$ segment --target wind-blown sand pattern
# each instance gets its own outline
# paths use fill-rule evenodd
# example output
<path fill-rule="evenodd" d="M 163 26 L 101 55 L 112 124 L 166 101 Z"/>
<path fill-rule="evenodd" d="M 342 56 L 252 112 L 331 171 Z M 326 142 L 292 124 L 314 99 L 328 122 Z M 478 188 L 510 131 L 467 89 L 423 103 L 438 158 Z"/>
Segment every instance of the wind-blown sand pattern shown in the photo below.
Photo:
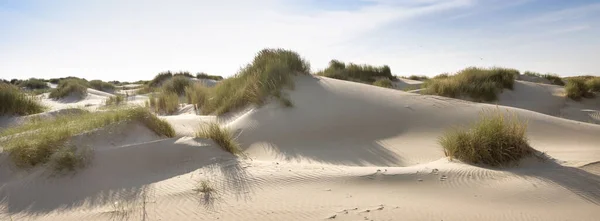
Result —
<path fill-rule="evenodd" d="M 421 95 L 363 84 L 313 76 L 297 76 L 294 90 L 286 91 L 295 106 L 286 108 L 274 102 L 261 107 L 253 107 L 226 117 L 199 116 L 189 113 L 189 107 L 177 115 L 160 117 L 171 123 L 179 137 L 162 138 L 140 124 L 118 124 L 74 137 L 73 141 L 88 145 L 95 152 L 91 165 L 72 174 L 57 176 L 42 167 L 29 170 L 15 169 L 6 154 L 0 154 L 0 220 L 330 220 L 597 220 L 600 215 L 600 126 L 588 119 L 600 119 L 598 98 L 578 103 L 564 99 L 564 88 L 517 80 L 514 91 L 504 90 L 496 104 L 477 103 L 444 97 Z M 495 169 L 475 166 L 448 160 L 436 140 L 448 127 L 467 125 L 477 120 L 481 110 L 496 110 L 517 115 L 528 122 L 528 136 L 531 146 L 552 159 L 527 159 L 515 167 Z M 192 137 L 197 126 L 207 122 L 218 122 L 232 130 L 247 157 L 237 157 L 221 149 L 212 141 Z M 56 110 L 77 106 L 99 107 L 109 95 L 90 90 L 87 97 L 78 101 L 42 101 Z M 206 192 L 197 191 L 200 181 L 208 181 L 214 190 Z M 146 97 L 137 95 L 132 100 L 142 103 Z"/>

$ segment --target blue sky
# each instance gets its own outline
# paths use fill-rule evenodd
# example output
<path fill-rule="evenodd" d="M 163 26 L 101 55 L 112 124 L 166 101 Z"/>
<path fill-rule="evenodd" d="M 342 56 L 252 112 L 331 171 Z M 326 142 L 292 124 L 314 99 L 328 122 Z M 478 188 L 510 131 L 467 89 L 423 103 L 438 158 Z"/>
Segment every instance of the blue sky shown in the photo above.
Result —
<path fill-rule="evenodd" d="M 584 0 L 283 0 L 160 1 L 122 0 L 88 1 L 0 0 L 0 78 L 13 78 L 79 76 L 90 79 L 117 80 L 151 79 L 158 72 L 168 70 L 184 70 L 230 76 L 251 60 L 256 52 L 266 47 L 280 47 L 296 51 L 311 62 L 314 71 L 324 68 L 331 59 L 377 65 L 389 65 L 395 75 L 423 74 L 431 76 L 446 72 L 452 73 L 469 66 L 489 67 L 502 66 L 545 73 L 550 72 L 566 76 L 585 74 L 600 75 L 600 1 Z"/>

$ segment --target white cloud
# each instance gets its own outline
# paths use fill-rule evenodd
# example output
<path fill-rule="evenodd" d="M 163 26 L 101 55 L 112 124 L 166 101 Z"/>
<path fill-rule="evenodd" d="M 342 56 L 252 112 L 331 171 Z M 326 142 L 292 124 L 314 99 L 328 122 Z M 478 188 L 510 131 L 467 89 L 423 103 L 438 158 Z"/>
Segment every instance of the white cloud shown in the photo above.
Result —
<path fill-rule="evenodd" d="M 204 71 L 209 73 L 229 75 L 251 60 L 255 52 L 266 47 L 282 47 L 295 50 L 315 63 L 324 65 L 333 56 L 346 53 L 352 45 L 343 45 L 347 41 L 391 22 L 468 5 L 470 1 L 461 0 L 451 1 L 437 1 L 432 4 L 412 7 L 378 4 L 351 11 L 298 11 L 286 6 L 283 1 L 180 1 L 174 2 L 150 1 L 77 2 L 67 2 L 56 7 L 49 5 L 51 11 L 41 16 L 25 12 L 11 12 L 10 17 L 15 20 L 8 38 L 15 41 L 2 43 L 0 57 L 2 78 L 14 77 L 15 72 L 24 77 L 34 77 L 75 75 L 91 78 L 132 80 L 152 77 L 156 72 L 164 70 L 177 70 Z"/>

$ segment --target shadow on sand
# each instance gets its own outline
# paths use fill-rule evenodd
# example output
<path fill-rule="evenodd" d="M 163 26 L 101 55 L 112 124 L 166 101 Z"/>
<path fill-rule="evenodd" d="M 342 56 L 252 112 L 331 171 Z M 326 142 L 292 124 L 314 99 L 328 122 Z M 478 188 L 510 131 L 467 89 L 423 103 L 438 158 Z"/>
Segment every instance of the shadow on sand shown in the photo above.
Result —
<path fill-rule="evenodd" d="M 0 175 L 8 177 L 13 176 L 9 179 L 4 179 L 0 186 L 0 205 L 4 205 L 4 213 L 12 214 L 24 212 L 33 215 L 42 215 L 58 209 L 66 210 L 84 205 L 92 207 L 107 205 L 115 205 L 114 211 L 110 212 L 109 216 L 123 219 L 127 219 L 128 204 L 137 204 L 137 208 L 143 208 L 142 214 L 145 218 L 145 204 L 150 196 L 154 191 L 152 184 L 160 181 L 191 172 L 204 167 L 220 171 L 229 194 L 234 194 L 240 198 L 248 198 L 252 188 L 248 182 L 249 176 L 234 156 L 215 147 L 212 141 L 202 140 L 202 142 L 177 142 L 179 138 L 172 138 L 153 142 L 122 147 L 113 149 L 97 151 L 94 155 L 91 165 L 73 174 L 61 175 L 48 175 L 48 171 L 39 170 L 25 173 L 21 171 L 14 172 L 0 171 Z"/>

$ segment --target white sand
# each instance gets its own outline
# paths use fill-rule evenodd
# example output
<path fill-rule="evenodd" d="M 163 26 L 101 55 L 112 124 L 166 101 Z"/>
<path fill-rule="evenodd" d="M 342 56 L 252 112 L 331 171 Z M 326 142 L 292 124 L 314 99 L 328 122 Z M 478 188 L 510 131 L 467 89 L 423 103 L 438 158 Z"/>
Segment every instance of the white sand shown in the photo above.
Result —
<path fill-rule="evenodd" d="M 288 92 L 295 107 L 285 108 L 275 103 L 241 113 L 226 123 L 235 133 L 248 158 L 236 158 L 220 149 L 211 141 L 187 137 L 164 139 L 157 137 L 139 125 L 119 125 L 74 138 L 96 150 L 92 164 L 72 175 L 51 177 L 42 168 L 31 171 L 13 170 L 6 155 L 0 155 L 0 220 L 196 220 L 475 220 L 597 220 L 600 214 L 600 125 L 586 123 L 550 116 L 560 103 L 543 91 L 554 91 L 553 87 L 531 87 L 527 82 L 517 84 L 514 94 L 503 94 L 500 101 L 529 110 L 471 102 L 434 96 L 426 96 L 333 79 L 303 76 L 296 79 L 295 90 Z M 515 168 L 489 169 L 448 161 L 436 140 L 448 127 L 467 124 L 476 120 L 481 110 L 494 108 L 509 111 L 528 121 L 530 145 L 556 159 L 542 162 L 531 158 Z M 217 119 L 184 113 L 177 116 L 161 117 L 172 123 L 178 134 L 191 135 L 194 125 Z M 199 180 L 208 180 L 216 190 L 209 195 L 194 191 Z M 519 95 L 528 101 L 519 101 Z"/>

